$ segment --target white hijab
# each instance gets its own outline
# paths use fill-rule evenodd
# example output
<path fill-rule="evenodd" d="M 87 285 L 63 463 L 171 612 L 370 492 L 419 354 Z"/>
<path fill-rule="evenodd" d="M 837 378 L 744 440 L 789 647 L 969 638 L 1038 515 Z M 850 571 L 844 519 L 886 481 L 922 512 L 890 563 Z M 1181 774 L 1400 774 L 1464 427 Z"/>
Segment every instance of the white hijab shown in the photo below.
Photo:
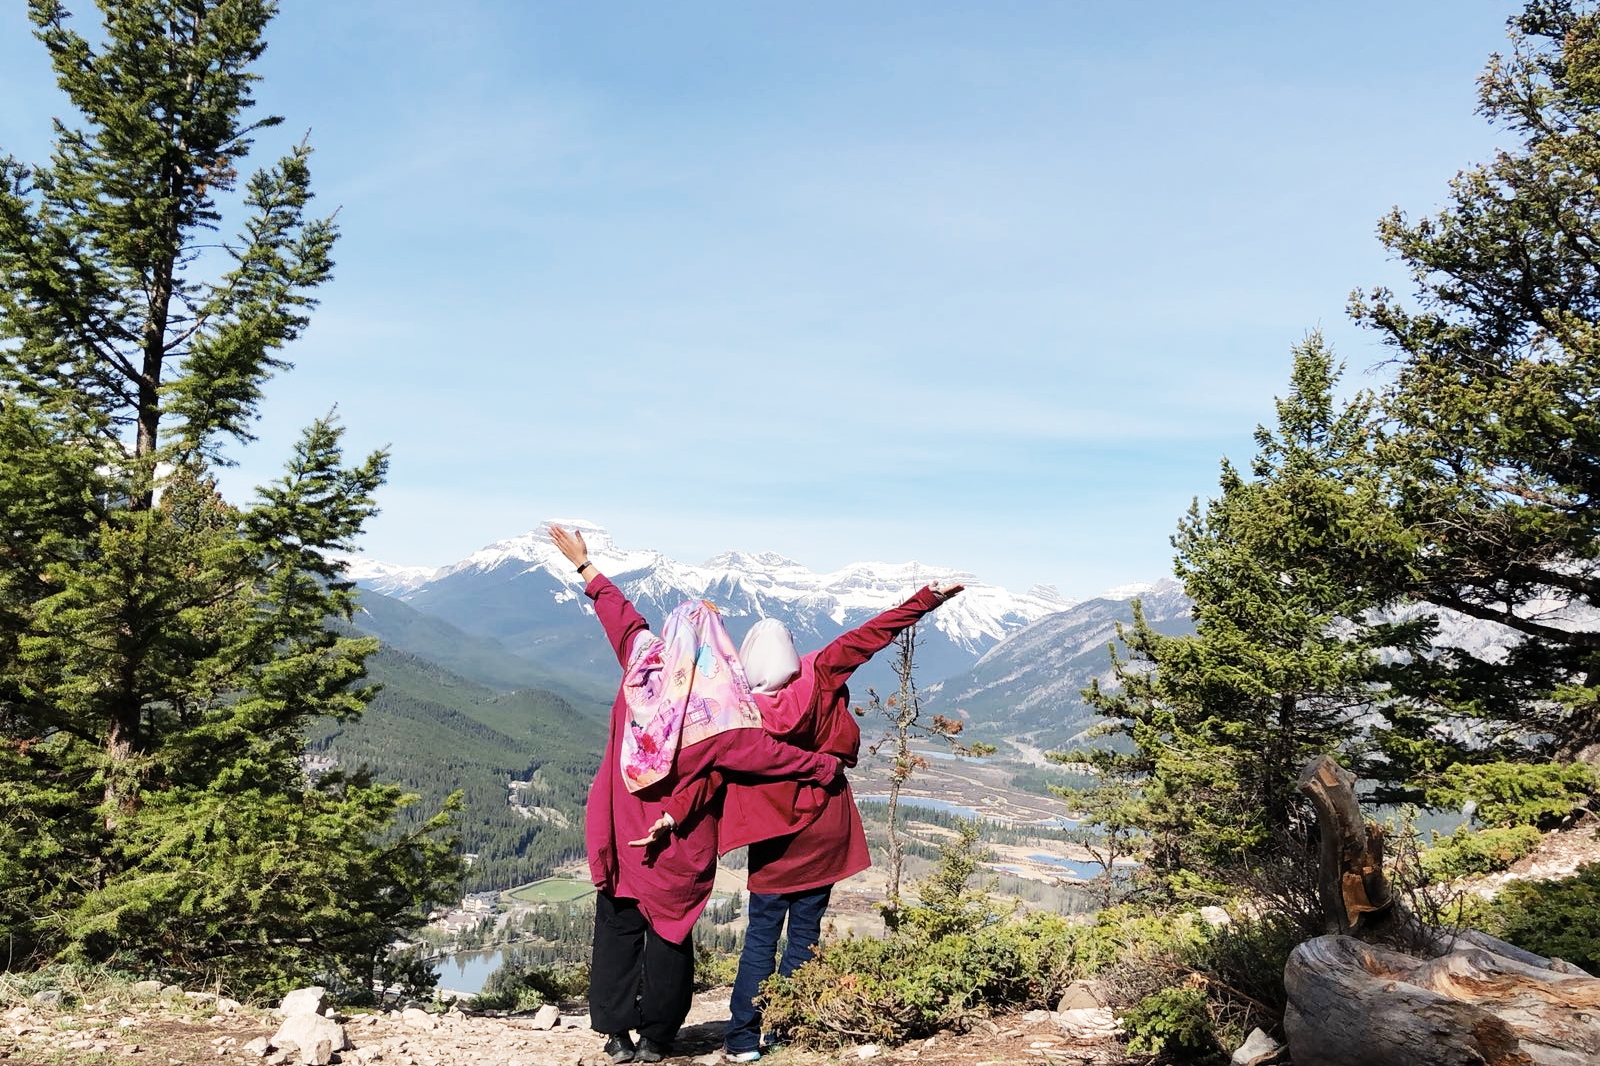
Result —
<path fill-rule="evenodd" d="M 792 636 L 782 622 L 771 618 L 763 618 L 755 623 L 741 643 L 739 657 L 752 690 L 757 693 L 771 695 L 795 679 L 800 674 L 800 659 L 795 649 Z"/>

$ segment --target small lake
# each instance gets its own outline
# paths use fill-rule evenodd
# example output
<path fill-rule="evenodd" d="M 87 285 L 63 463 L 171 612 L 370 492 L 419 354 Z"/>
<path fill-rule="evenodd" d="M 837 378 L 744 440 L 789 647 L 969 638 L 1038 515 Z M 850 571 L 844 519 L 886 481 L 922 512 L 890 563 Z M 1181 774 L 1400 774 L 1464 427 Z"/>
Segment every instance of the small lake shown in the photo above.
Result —
<path fill-rule="evenodd" d="M 960 805 L 936 798 L 902 795 L 898 799 L 899 806 L 917 807 L 951 814 L 970 819 L 980 818 L 979 812 L 972 807 Z M 859 796 L 857 802 L 887 804 L 889 796 L 885 795 Z"/>
<path fill-rule="evenodd" d="M 498 950 L 485 950 L 459 953 L 442 957 L 434 964 L 434 972 L 439 975 L 438 987 L 443 990 L 471 994 L 476 994 L 482 991 L 489 977 L 503 964 L 502 952 Z"/>
<path fill-rule="evenodd" d="M 1082 824 L 1081 820 L 1063 816 L 1056 816 L 1037 821 L 1026 823 L 1020 823 L 1021 825 L 1034 826 L 1041 828 L 1066 829 L 1078 829 Z"/>
<path fill-rule="evenodd" d="M 1090 881 L 1102 875 L 1104 871 L 1100 864 L 1085 860 L 1079 860 L 1044 854 L 1031 854 L 1027 857 L 1033 861 L 1045 864 L 1068 871 L 1072 877 L 1079 880 Z"/>

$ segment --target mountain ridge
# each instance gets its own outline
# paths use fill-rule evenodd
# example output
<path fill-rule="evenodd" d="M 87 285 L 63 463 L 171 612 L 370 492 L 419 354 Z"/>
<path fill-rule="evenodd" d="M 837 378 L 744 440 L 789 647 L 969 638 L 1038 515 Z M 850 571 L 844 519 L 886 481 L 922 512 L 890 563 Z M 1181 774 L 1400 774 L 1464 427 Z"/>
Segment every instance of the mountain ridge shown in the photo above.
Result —
<path fill-rule="evenodd" d="M 982 582 L 969 571 L 920 563 L 857 562 L 828 573 L 816 573 L 795 560 L 774 552 L 724 551 L 699 564 L 682 563 L 654 550 L 619 546 L 604 528 L 585 520 L 552 520 L 583 533 L 593 559 L 649 619 L 659 619 L 684 599 L 703 598 L 716 604 L 736 640 L 757 618 L 776 617 L 790 627 L 802 651 L 819 647 L 932 582 L 962 583 L 967 591 L 932 614 L 919 629 L 925 639 L 918 670 L 933 680 L 959 672 L 1011 635 L 1074 604 L 1047 585 L 1036 585 L 1023 595 Z M 342 555 L 348 576 L 368 592 L 389 596 L 473 635 L 492 640 L 511 653 L 584 687 L 614 675 L 616 661 L 582 617 L 593 613 L 583 596 L 584 582 L 550 541 L 546 525 L 492 542 L 456 562 L 437 568 L 403 566 L 356 555 Z M 887 683 L 887 665 L 870 663 L 863 673 L 864 683 Z"/>

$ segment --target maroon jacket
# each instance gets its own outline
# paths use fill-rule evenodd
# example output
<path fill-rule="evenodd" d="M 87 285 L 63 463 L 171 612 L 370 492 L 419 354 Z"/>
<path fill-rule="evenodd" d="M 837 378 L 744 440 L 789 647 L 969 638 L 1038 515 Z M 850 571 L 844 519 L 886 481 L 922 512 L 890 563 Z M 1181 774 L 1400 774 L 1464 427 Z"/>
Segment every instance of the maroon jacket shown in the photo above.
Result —
<path fill-rule="evenodd" d="M 679 750 L 671 776 L 639 793 L 629 792 L 622 777 L 620 744 L 629 711 L 620 690 L 612 710 L 605 752 L 589 794 L 586 822 L 586 839 L 591 879 L 599 889 L 615 897 L 635 899 L 656 933 L 672 943 L 683 943 L 709 897 L 714 879 L 718 849 L 716 820 L 707 818 L 685 826 L 662 846 L 628 847 L 627 841 L 645 837 L 664 809 L 661 801 L 678 785 L 717 770 L 763 775 L 803 778 L 820 784 L 836 777 L 837 759 L 777 741 L 760 728 L 734 729 Z M 648 628 L 644 619 L 609 579 L 598 574 L 584 588 L 624 669 L 635 637 Z"/>
<path fill-rule="evenodd" d="M 749 890 L 769 894 L 803 891 L 832 884 L 872 865 L 860 816 L 847 781 L 842 776 L 827 784 L 808 781 L 749 781 L 715 773 L 705 780 L 693 783 L 667 801 L 666 808 L 682 826 L 701 820 L 697 813 L 712 803 L 717 786 L 722 785 L 721 852 L 749 844 Z M 943 600 L 926 587 L 898 606 L 882 613 L 821 649 L 802 658 L 800 675 L 774 695 L 755 694 L 767 733 L 799 747 L 834 755 L 852 767 L 858 759 L 861 733 L 849 704 L 848 677 Z"/>

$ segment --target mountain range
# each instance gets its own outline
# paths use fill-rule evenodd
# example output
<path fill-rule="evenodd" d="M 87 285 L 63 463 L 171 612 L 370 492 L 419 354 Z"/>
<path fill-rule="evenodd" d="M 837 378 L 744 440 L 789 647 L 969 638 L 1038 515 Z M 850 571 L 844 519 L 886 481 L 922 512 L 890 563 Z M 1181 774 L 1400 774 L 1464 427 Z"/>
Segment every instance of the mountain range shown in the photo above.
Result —
<path fill-rule="evenodd" d="M 464 809 L 457 820 L 464 850 L 474 856 L 468 888 L 491 888 L 533 879 L 582 854 L 583 796 L 595 767 L 620 673 L 574 570 L 541 530 L 497 542 L 446 568 L 417 568 L 346 556 L 346 572 L 361 586 L 355 628 L 380 640 L 368 672 L 380 690 L 364 715 L 347 723 L 328 723 L 308 737 L 310 765 L 320 770 L 364 768 L 423 797 L 413 812 L 418 820 L 459 792 Z M 954 569 L 916 564 L 860 563 L 823 575 L 774 554 L 729 552 L 698 565 L 680 563 L 653 551 L 623 549 L 591 522 L 562 523 L 582 530 L 594 561 L 652 621 L 696 596 L 716 603 L 737 640 L 758 617 L 778 617 L 791 627 L 802 650 L 817 648 L 932 582 L 962 582 L 966 589 L 918 626 L 917 679 L 928 710 L 966 719 L 976 736 L 1008 740 L 1019 747 L 1062 747 L 1091 717 L 1076 693 L 1110 663 L 1103 649 L 1133 595 L 1143 595 L 1153 616 L 1183 613 L 1171 582 L 1120 589 L 1078 605 L 1041 586 L 1019 596 Z M 883 655 L 851 679 L 858 701 L 875 685 L 886 694 L 898 685 Z"/>
<path fill-rule="evenodd" d="M 559 521 L 582 532 L 594 563 L 622 589 L 647 619 L 659 620 L 685 599 L 704 598 L 716 604 L 736 642 L 759 618 L 777 618 L 788 626 L 802 652 L 818 648 L 931 582 L 964 583 L 966 591 L 933 613 L 919 629 L 918 681 L 927 686 L 969 669 L 1005 639 L 1044 618 L 1069 610 L 1075 605 L 1046 585 L 1019 594 L 981 582 L 965 571 L 916 563 L 859 563 L 822 575 L 780 555 L 731 551 L 699 564 L 681 563 L 652 550 L 618 547 L 602 527 L 583 521 Z M 436 569 L 401 566 L 354 556 L 346 557 L 347 574 L 363 589 L 402 603 L 422 616 L 486 640 L 540 671 L 546 684 L 607 699 L 613 694 L 619 671 L 582 592 L 584 583 L 541 528 L 491 544 L 454 564 Z M 891 686 L 894 682 L 885 659 L 860 670 L 855 688 Z"/>

